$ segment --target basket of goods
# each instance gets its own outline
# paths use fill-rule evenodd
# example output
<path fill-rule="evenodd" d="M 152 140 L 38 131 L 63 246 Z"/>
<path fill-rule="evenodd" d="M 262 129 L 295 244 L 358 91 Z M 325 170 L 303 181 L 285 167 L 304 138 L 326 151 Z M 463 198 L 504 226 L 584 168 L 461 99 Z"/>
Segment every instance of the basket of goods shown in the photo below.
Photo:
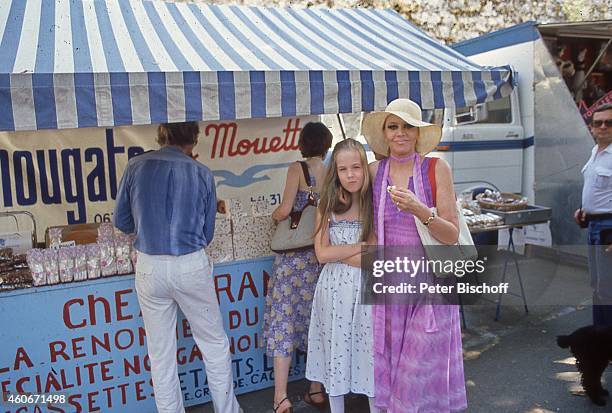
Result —
<path fill-rule="evenodd" d="M 503 211 L 514 211 L 526 208 L 528 204 L 528 200 L 520 195 L 510 193 L 506 193 L 489 190 L 475 196 L 482 208 Z"/>

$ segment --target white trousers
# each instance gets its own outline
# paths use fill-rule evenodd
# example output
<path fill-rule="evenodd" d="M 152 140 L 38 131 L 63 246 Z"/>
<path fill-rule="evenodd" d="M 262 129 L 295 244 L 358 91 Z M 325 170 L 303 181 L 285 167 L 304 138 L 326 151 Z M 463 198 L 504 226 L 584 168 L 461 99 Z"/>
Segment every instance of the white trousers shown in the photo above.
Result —
<path fill-rule="evenodd" d="M 223 327 L 222 320 L 214 288 L 212 266 L 205 252 L 201 250 L 193 253 L 180 256 L 154 255 L 138 253 L 135 285 L 147 336 L 147 344 L 151 365 L 151 371 L 157 408 L 160 413 L 185 413 L 178 374 L 176 329 L 177 321 L 177 305 L 180 307 L 190 324 L 192 334 L 202 354 L 215 413 L 240 413 L 240 408 L 233 390 L 232 367 L 228 339 Z"/>

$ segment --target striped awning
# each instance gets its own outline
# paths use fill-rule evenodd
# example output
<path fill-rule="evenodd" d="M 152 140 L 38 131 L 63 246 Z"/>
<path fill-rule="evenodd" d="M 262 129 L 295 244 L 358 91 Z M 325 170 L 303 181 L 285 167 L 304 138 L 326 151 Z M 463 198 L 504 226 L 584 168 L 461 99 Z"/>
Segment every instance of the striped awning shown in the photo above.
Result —
<path fill-rule="evenodd" d="M 271 8 L 128 0 L 1 0 L 0 5 L 0 130 L 6 131 L 146 124 L 192 120 L 214 120 L 343 113 L 378 110 L 397 97 L 411 98 L 427 109 L 448 106 L 465 106 L 508 95 L 512 88 L 512 73 L 509 67 L 483 68 L 429 37 L 394 11 L 369 9 Z"/>

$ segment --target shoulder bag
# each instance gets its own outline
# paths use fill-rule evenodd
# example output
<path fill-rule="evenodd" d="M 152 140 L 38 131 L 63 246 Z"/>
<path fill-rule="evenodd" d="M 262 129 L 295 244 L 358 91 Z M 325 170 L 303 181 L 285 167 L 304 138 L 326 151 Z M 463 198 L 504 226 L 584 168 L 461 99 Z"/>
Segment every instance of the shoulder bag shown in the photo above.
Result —
<path fill-rule="evenodd" d="M 427 256 L 428 260 L 453 261 L 472 261 L 477 259 L 478 253 L 473 241 L 470 231 L 461 209 L 460 204 L 456 202 L 459 230 L 459 235 L 458 242 L 453 245 L 443 244 L 431 235 L 428 228 L 415 216 L 415 221 L 417 230 Z M 436 195 L 435 166 L 437 158 L 432 158 L 430 162 L 428 173 L 430 182 L 432 186 L 432 192 L 435 204 Z M 443 265 L 441 266 L 434 266 L 434 273 L 437 277 L 444 278 L 456 275 L 451 271 L 444 271 L 445 267 L 451 267 Z M 426 202 L 422 181 L 418 183 L 415 180 L 415 193 L 422 202 Z M 435 206 L 432 210 L 437 214 Z"/>
<path fill-rule="evenodd" d="M 271 241 L 271 249 L 275 252 L 288 252 L 301 250 L 310 248 L 314 245 L 313 236 L 315 227 L 316 217 L 317 202 L 314 195 L 314 189 L 312 186 L 306 162 L 302 161 L 300 163 L 308 188 L 308 201 L 305 207 L 300 211 L 292 211 L 287 219 L 279 222 Z"/>

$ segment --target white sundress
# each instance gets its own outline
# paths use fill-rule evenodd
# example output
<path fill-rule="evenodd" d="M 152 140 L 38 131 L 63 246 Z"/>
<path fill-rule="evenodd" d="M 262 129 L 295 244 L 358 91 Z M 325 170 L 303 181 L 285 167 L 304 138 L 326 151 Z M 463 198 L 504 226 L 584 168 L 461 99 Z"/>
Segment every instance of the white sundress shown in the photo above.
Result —
<path fill-rule="evenodd" d="M 309 380 L 321 382 L 330 396 L 338 396 L 350 393 L 366 394 L 369 398 L 374 396 L 374 368 L 372 336 L 372 324 L 371 305 L 361 305 L 361 284 L 360 269 L 343 263 L 326 263 L 319 276 L 313 300 L 308 339 L 308 346 L 306 376 Z M 333 216 L 329 226 L 329 236 L 331 245 L 352 244 L 359 242 L 361 227 L 360 222 L 341 220 L 336 222 Z"/>

